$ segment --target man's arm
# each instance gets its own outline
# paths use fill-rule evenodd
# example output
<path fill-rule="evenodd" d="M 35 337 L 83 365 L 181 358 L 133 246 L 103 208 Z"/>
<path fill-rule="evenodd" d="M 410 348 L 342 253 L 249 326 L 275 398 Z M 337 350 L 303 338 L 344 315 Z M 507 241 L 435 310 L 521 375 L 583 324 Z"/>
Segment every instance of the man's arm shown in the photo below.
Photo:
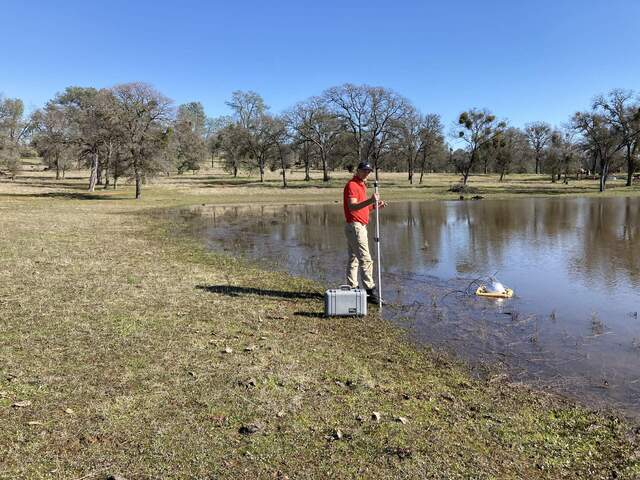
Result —
<path fill-rule="evenodd" d="M 358 203 L 356 198 L 351 197 L 347 200 L 349 201 L 348 206 L 350 211 L 356 211 L 367 207 L 374 204 L 375 202 L 379 200 L 379 194 L 374 193 L 370 198 L 362 202 Z"/>

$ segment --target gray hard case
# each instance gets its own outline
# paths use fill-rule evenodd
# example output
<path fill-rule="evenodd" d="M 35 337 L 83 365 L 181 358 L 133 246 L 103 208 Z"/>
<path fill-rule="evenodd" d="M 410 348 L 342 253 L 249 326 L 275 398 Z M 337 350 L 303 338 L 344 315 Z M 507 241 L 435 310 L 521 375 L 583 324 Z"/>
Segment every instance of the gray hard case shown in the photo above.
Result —
<path fill-rule="evenodd" d="M 347 285 L 343 285 L 336 289 L 330 289 L 325 292 L 325 316 L 362 316 L 367 315 L 367 295 L 365 290 L 358 288 L 352 288 Z"/>

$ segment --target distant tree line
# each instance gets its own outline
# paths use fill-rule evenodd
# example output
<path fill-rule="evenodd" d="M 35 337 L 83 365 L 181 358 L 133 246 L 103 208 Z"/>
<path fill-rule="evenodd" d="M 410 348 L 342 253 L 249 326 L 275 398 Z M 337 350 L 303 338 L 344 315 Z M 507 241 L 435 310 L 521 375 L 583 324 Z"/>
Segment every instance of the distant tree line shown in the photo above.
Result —
<path fill-rule="evenodd" d="M 387 88 L 348 84 L 330 88 L 321 94 L 300 102 L 279 114 L 272 114 L 260 94 L 249 91 L 235 91 L 227 103 L 232 115 L 208 118 L 200 101 L 174 106 L 172 101 L 146 83 L 128 83 L 105 89 L 70 87 L 58 94 L 43 107 L 27 116 L 22 100 L 0 97 L 0 173 L 13 176 L 19 170 L 21 157 L 35 151 L 59 180 L 70 168 L 85 167 L 90 171 L 88 189 L 116 187 L 122 178 L 134 180 L 138 199 L 147 179 L 155 175 L 197 171 L 205 161 L 220 161 L 227 172 L 236 177 L 241 170 L 257 172 L 263 182 L 266 170 L 281 172 L 283 186 L 287 187 L 287 172 L 296 169 L 303 171 L 305 180 L 310 180 L 312 171 L 321 170 L 323 181 L 330 181 L 331 172 L 341 169 L 353 170 L 359 161 L 367 160 L 374 166 L 376 178 L 381 170 L 407 173 L 408 183 L 423 182 L 425 174 L 436 172 L 454 172 L 460 174 L 463 188 L 472 174 L 499 174 L 501 180 L 510 173 L 535 173 L 549 175 L 552 182 L 568 181 L 569 176 L 590 175 L 600 178 L 600 189 L 604 190 L 611 172 L 627 171 L 627 186 L 632 184 L 640 153 L 640 97 L 632 91 L 618 89 L 595 98 L 589 110 L 576 113 L 565 126 L 555 128 L 544 122 L 531 122 L 522 129 L 511 126 L 486 109 L 470 109 L 461 113 L 446 135 L 440 116 L 434 113 L 422 113 L 406 98 Z"/>

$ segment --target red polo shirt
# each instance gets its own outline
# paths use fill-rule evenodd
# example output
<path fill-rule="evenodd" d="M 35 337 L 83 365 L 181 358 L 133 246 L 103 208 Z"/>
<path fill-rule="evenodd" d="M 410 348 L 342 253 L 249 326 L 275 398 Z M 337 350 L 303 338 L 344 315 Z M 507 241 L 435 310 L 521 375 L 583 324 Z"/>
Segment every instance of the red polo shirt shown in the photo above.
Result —
<path fill-rule="evenodd" d="M 365 225 L 369 223 L 369 213 L 372 209 L 373 205 L 367 206 L 359 210 L 353 211 L 349 210 L 349 198 L 355 198 L 357 204 L 367 200 L 366 187 L 365 182 L 355 175 L 351 180 L 348 181 L 344 188 L 343 195 L 343 202 L 345 218 L 347 223 L 359 222 Z"/>

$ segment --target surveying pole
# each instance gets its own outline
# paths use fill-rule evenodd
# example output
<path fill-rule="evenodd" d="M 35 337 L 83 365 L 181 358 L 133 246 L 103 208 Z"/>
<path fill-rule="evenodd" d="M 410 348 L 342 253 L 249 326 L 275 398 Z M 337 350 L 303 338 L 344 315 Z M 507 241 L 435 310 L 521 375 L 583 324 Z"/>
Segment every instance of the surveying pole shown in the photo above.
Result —
<path fill-rule="evenodd" d="M 380 315 L 382 312 L 382 294 L 381 271 L 380 239 L 379 206 L 379 198 L 375 203 L 375 214 L 376 220 L 375 235 L 374 240 L 376 244 L 377 258 L 377 278 L 379 305 L 379 309 Z M 374 190 L 375 194 L 379 194 L 378 180 L 374 180 Z"/>

